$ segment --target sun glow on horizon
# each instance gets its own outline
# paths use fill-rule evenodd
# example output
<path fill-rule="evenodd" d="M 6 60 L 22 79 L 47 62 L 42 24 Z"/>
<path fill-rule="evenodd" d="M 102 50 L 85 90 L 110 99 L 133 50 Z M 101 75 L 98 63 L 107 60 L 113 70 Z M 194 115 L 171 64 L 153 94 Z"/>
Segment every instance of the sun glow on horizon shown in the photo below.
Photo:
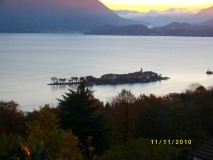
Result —
<path fill-rule="evenodd" d="M 166 10 L 172 8 L 182 8 L 190 10 L 196 9 L 200 9 L 207 8 L 213 6 L 213 2 L 211 2 L 208 0 L 204 0 L 201 2 L 195 1 L 195 0 L 192 2 L 189 0 L 185 2 L 182 0 L 183 1 L 174 2 L 174 1 L 172 2 L 168 0 L 154 1 L 151 2 L 138 0 L 133 0 L 129 1 L 125 0 L 118 0 L 114 1 L 110 0 L 100 0 L 101 2 L 109 8 L 113 10 L 127 10 L 143 12 L 147 12 L 151 10 L 157 10 L 161 11 Z M 166 3 L 164 2 L 169 1 Z"/>

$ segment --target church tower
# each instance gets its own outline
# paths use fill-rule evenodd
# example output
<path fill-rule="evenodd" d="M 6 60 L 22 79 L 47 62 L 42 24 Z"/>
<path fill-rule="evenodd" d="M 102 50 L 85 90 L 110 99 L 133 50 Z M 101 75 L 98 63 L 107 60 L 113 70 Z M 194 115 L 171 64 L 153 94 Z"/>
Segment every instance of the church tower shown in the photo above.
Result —
<path fill-rule="evenodd" d="M 143 71 L 141 66 L 141 68 L 141 74 Z"/>

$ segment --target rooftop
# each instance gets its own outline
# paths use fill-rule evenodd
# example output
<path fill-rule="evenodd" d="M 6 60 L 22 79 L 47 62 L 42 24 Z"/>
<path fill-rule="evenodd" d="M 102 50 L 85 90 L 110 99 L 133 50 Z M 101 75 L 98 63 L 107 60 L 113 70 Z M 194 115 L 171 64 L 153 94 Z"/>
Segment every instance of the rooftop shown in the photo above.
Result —
<path fill-rule="evenodd" d="M 199 158 L 203 160 L 213 160 L 213 138 L 212 138 L 208 140 L 194 150 L 189 154 L 193 155 L 195 157 Z"/>

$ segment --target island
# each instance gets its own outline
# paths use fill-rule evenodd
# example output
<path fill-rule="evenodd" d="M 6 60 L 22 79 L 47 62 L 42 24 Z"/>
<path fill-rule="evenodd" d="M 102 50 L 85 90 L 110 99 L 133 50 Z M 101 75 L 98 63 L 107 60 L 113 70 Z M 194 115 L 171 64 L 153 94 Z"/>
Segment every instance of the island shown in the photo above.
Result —
<path fill-rule="evenodd" d="M 167 77 L 162 77 L 161 75 L 151 71 L 147 71 L 143 72 L 142 68 L 140 69 L 142 70 L 131 73 L 123 74 L 115 74 L 109 73 L 111 74 L 105 74 L 98 78 L 92 76 L 80 77 L 71 77 L 71 78 L 67 80 L 66 78 L 59 78 L 53 77 L 50 79 L 54 82 L 47 85 L 67 85 L 78 84 L 82 82 L 83 81 L 85 81 L 88 86 L 95 85 L 104 85 L 109 84 L 111 85 L 129 83 L 145 83 L 164 80 L 170 79 Z"/>

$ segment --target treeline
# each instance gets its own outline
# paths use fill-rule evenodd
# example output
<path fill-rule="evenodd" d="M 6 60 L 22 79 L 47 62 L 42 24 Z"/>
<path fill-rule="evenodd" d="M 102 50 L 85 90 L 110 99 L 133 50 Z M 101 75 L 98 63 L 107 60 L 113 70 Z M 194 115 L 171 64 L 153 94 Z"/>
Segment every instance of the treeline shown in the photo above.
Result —
<path fill-rule="evenodd" d="M 190 150 L 195 148 L 213 135 L 213 87 L 206 88 L 198 84 L 194 84 L 190 86 L 182 93 L 170 93 L 164 96 L 148 95 L 141 94 L 137 97 L 129 91 L 123 90 L 115 97 L 108 101 L 105 105 L 93 96 L 93 92 L 86 88 L 85 83 L 83 82 L 78 86 L 77 91 L 69 90 L 69 92 L 62 96 L 57 107 L 51 108 L 47 105 L 32 112 L 24 112 L 19 109 L 17 103 L 12 101 L 8 102 L 0 101 L 0 151 L 1 159 L 54 159 L 86 159 L 90 160 L 97 159 L 130 159 L 153 160 L 158 159 L 185 160 L 189 159 L 189 154 Z M 182 141 L 184 143 L 174 144 L 170 144 L 174 140 Z M 155 144 L 160 142 L 162 139 L 162 144 Z"/>
<path fill-rule="evenodd" d="M 130 139 L 142 137 L 152 139 L 190 139 L 193 141 L 192 146 L 196 146 L 205 139 L 213 134 L 213 88 L 207 89 L 197 84 L 193 84 L 185 92 L 181 93 L 171 93 L 164 96 L 156 96 L 152 94 L 148 95 L 149 96 L 143 94 L 136 98 L 130 91 L 123 90 L 113 99 L 111 103 L 107 103 L 106 107 L 108 116 L 107 116 L 109 125 L 112 129 L 110 137 L 112 138 L 111 142 L 115 143 L 115 144 L 124 142 Z"/>

